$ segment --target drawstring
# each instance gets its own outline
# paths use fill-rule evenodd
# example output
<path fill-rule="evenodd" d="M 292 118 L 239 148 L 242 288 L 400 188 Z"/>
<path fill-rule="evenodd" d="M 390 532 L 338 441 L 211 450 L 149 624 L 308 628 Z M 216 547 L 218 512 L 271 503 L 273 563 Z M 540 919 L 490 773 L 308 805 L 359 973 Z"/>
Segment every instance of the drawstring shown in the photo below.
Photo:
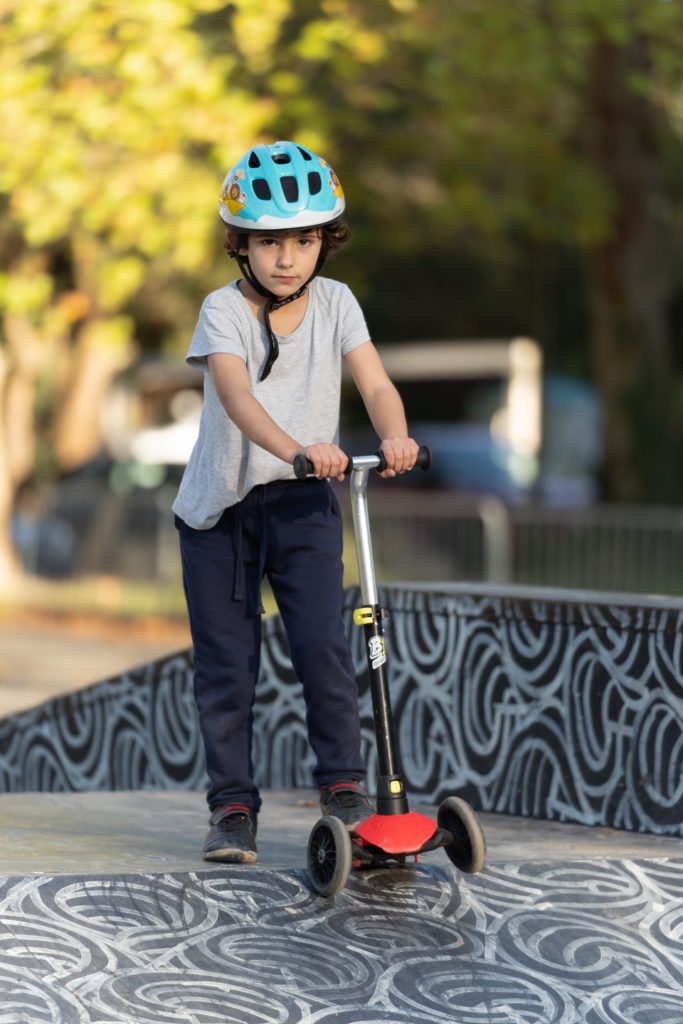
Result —
<path fill-rule="evenodd" d="M 252 519 L 255 530 L 258 531 L 259 544 L 256 591 L 251 587 L 246 595 L 247 614 L 251 616 L 262 614 L 264 610 L 261 599 L 260 584 L 264 574 L 268 540 L 265 498 L 266 494 L 265 487 L 260 485 L 254 488 L 244 500 L 235 506 L 234 534 L 234 546 L 235 562 L 232 599 L 239 602 L 245 601 L 246 579 L 244 552 L 245 511 L 253 511 Z"/>
<path fill-rule="evenodd" d="M 242 504 L 241 502 L 235 506 L 234 529 L 234 574 L 232 600 L 237 601 L 244 601 L 244 577 L 243 554 L 243 527 Z"/>

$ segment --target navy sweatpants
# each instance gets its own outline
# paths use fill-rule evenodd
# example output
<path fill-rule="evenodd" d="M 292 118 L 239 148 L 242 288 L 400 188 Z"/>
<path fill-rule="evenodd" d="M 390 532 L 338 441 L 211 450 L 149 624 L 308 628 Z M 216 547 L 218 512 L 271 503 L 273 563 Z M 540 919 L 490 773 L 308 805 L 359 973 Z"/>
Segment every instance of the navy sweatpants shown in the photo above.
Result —
<path fill-rule="evenodd" d="M 355 675 L 342 617 L 342 527 L 338 503 L 329 482 L 310 479 L 303 481 L 281 481 L 254 488 L 241 503 L 226 510 L 219 522 L 209 530 L 194 530 L 177 517 L 184 581 L 195 659 L 195 692 L 210 784 L 207 799 L 211 810 L 229 803 L 243 804 L 259 811 L 261 800 L 254 781 L 251 749 L 255 687 L 260 665 L 261 615 L 260 585 L 265 574 L 269 580 L 286 631 L 293 667 L 303 688 L 309 741 L 318 761 L 313 774 L 318 786 L 343 779 L 361 780 L 366 773 L 360 754 L 360 732 Z"/>

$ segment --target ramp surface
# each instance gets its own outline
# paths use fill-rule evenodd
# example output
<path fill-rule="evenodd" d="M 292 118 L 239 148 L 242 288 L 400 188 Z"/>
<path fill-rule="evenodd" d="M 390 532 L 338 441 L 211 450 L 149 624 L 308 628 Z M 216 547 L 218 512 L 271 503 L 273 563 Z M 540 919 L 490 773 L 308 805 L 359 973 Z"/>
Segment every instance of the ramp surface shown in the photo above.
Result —
<path fill-rule="evenodd" d="M 304 867 L 308 831 L 318 816 L 313 793 L 267 793 L 259 830 L 259 865 L 208 867 L 199 855 L 206 819 L 201 793 L 107 793 L 0 796 L 0 1020 L 71 1024 L 352 1024 L 444 1022 L 451 1024 L 680 1024 L 683 1018 L 683 857 L 679 840 L 482 814 L 489 845 L 488 866 L 477 876 L 460 876 L 440 850 L 412 868 L 353 874 L 345 891 L 328 901 L 311 892 Z"/>

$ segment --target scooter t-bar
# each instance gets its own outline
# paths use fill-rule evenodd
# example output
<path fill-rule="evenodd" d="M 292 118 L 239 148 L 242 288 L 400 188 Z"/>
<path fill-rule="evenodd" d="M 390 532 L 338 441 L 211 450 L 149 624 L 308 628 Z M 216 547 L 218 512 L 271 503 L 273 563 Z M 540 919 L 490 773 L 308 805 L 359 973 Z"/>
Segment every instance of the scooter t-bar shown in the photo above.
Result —
<path fill-rule="evenodd" d="M 481 826 L 472 808 L 458 795 L 447 796 L 440 804 L 436 820 L 409 809 L 404 780 L 398 762 L 392 724 L 388 683 L 388 657 L 382 623 L 387 613 L 379 605 L 371 545 L 366 492 L 370 471 L 387 469 L 382 452 L 367 456 L 348 457 L 346 473 L 351 475 L 351 502 L 363 605 L 353 612 L 354 623 L 363 626 L 377 750 L 376 813 L 364 817 L 349 831 L 344 823 L 333 815 L 325 815 L 314 825 L 309 838 L 307 857 L 309 876 L 316 891 L 324 896 L 332 896 L 343 888 L 353 867 L 364 868 L 402 866 L 409 855 L 416 860 L 424 853 L 443 847 L 450 861 L 461 871 L 472 873 L 481 870 L 485 863 L 486 843 Z M 302 479 L 314 470 L 302 453 L 294 461 L 295 475 Z M 424 469 L 431 465 L 431 452 L 424 446 L 419 452 L 417 465 Z"/>
<path fill-rule="evenodd" d="M 379 604 L 371 541 L 367 500 L 367 485 L 371 469 L 381 473 L 387 466 L 382 451 L 368 456 L 349 456 L 345 474 L 351 476 L 350 487 L 352 515 L 362 601 L 364 605 L 354 611 L 354 623 L 364 627 L 375 733 L 377 746 L 377 808 L 379 814 L 399 815 L 408 813 L 408 804 L 403 781 L 397 761 L 386 666 L 387 660 L 382 621 L 386 614 Z M 303 479 L 313 471 L 313 465 L 304 455 L 295 456 L 294 469 L 296 477 Z M 431 450 L 424 445 L 419 449 L 416 465 L 427 470 L 432 462 Z"/>

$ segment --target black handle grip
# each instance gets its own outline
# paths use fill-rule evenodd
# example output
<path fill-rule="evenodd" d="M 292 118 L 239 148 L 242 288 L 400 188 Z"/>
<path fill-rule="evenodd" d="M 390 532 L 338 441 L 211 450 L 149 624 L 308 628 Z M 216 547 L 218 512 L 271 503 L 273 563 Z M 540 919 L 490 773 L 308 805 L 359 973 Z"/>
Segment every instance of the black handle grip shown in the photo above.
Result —
<path fill-rule="evenodd" d="M 433 459 L 431 450 L 427 445 L 422 445 L 419 449 L 416 464 L 419 468 L 426 471 L 431 468 Z"/>
<path fill-rule="evenodd" d="M 298 479 L 303 480 L 315 470 L 313 464 L 303 453 L 299 453 L 294 457 L 293 464 L 293 468 L 295 475 Z M 416 461 L 416 466 L 423 470 L 428 470 L 432 464 L 432 453 L 428 446 L 422 445 L 419 449 Z M 375 453 L 380 461 L 376 471 L 379 473 L 383 472 L 387 467 L 384 455 L 381 450 Z M 344 471 L 345 475 L 349 475 L 353 468 L 353 458 L 347 455 L 348 461 Z"/>
<path fill-rule="evenodd" d="M 298 453 L 294 458 L 293 463 L 293 467 L 295 475 L 299 480 L 305 479 L 308 475 L 313 473 L 314 469 L 313 463 L 302 453 Z"/>
<path fill-rule="evenodd" d="M 428 446 L 422 444 L 419 448 L 415 466 L 423 470 L 428 470 L 432 464 L 432 452 Z M 383 452 L 379 450 L 374 454 L 379 458 L 380 462 L 376 469 L 376 473 L 382 473 L 387 467 L 386 460 Z M 346 472 L 350 472 L 348 466 Z"/>
<path fill-rule="evenodd" d="M 314 467 L 312 462 L 302 453 L 298 453 L 294 458 L 293 463 L 293 467 L 295 475 L 298 479 L 302 480 L 314 473 Z M 351 457 L 347 455 L 347 463 L 344 472 L 346 475 L 350 474 L 352 467 L 352 462 Z"/>

